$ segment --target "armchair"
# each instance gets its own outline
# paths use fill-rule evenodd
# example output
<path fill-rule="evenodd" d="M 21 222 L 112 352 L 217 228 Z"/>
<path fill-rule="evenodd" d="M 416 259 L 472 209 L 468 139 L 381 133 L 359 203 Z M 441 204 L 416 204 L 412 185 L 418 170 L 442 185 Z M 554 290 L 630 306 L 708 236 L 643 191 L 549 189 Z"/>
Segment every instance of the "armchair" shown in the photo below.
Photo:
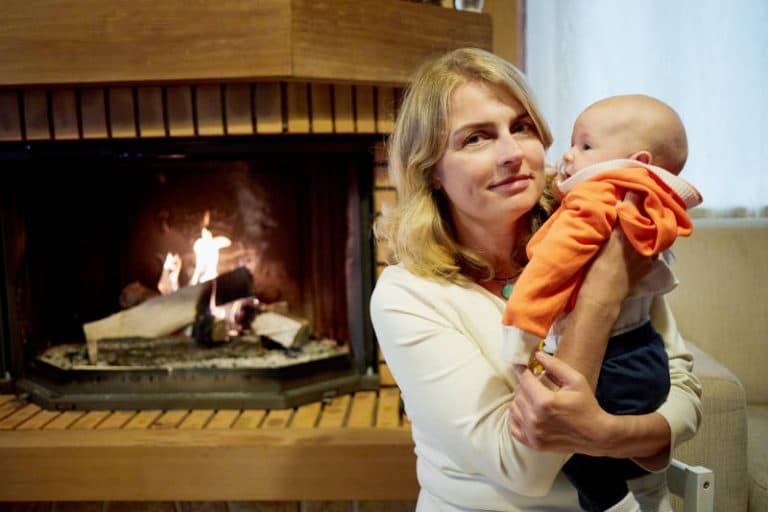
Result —
<path fill-rule="evenodd" d="M 695 357 L 694 371 L 703 382 L 704 420 L 698 435 L 675 451 L 675 458 L 688 464 L 705 466 L 713 470 L 715 478 L 715 511 L 760 512 L 768 510 L 768 387 L 765 383 L 766 364 L 764 339 L 768 332 L 768 219 L 696 219 L 693 236 L 676 241 L 674 270 L 682 284 L 668 296 L 682 333 Z"/>

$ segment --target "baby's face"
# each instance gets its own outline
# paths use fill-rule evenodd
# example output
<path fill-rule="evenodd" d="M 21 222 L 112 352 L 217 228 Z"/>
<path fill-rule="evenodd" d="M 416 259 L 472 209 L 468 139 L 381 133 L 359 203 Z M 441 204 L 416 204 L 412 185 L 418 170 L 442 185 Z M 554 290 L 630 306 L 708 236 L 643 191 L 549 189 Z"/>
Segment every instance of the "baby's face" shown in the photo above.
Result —
<path fill-rule="evenodd" d="M 563 156 L 561 172 L 566 178 L 589 166 L 603 161 L 620 158 L 625 158 L 632 154 L 629 145 L 630 140 L 628 127 L 617 120 L 618 113 L 607 108 L 599 106 L 593 106 L 584 111 L 577 119 L 574 125 L 571 142 L 571 147 Z"/>

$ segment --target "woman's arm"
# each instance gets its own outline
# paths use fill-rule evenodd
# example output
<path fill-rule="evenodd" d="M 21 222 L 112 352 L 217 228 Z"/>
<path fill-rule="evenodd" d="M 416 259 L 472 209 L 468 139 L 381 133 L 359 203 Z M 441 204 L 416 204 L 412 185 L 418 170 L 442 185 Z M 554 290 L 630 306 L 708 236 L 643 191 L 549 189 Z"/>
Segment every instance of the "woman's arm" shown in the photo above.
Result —
<path fill-rule="evenodd" d="M 648 458 L 652 460 L 661 453 L 667 453 L 670 442 L 670 427 L 662 415 L 655 412 L 650 414 L 618 416 L 605 412 L 595 400 L 589 385 L 583 375 L 559 359 L 539 351 L 535 356 L 555 386 L 539 380 L 528 369 L 520 375 L 515 400 L 510 408 L 509 425 L 511 435 L 528 446 L 542 451 L 575 452 L 596 456 L 608 456 L 620 458 Z"/>
<path fill-rule="evenodd" d="M 640 415 L 615 416 L 602 411 L 593 396 L 587 396 L 585 392 L 594 389 L 610 328 L 618 313 L 620 303 L 634 281 L 648 269 L 647 259 L 639 256 L 626 243 L 617 244 L 623 237 L 612 236 L 604 251 L 594 262 L 581 289 L 574 318 L 566 335 L 577 337 L 568 345 L 589 344 L 590 350 L 558 351 L 558 358 L 570 364 L 573 369 L 544 354 L 538 356 L 549 375 L 560 387 L 538 379 L 528 372 L 521 373 L 515 400 L 510 409 L 509 425 L 512 436 L 529 446 L 542 450 L 567 451 L 615 457 L 631 457 L 649 469 L 659 469 L 668 464 L 672 446 L 694 435 L 701 418 L 700 385 L 691 372 L 691 356 L 685 349 L 666 303 L 661 299 L 655 302 L 652 314 L 654 324 L 663 337 L 670 357 L 670 372 L 672 387 L 668 399 L 657 412 Z M 620 257 L 624 259 L 624 264 L 616 260 Z"/>
<path fill-rule="evenodd" d="M 702 418 L 702 410 L 701 397 L 702 389 L 700 381 L 693 373 L 693 358 L 677 328 L 677 324 L 664 296 L 655 298 L 652 305 L 651 316 L 654 327 L 664 340 L 665 346 L 669 359 L 671 387 L 667 399 L 656 412 L 666 420 L 671 432 L 670 450 L 663 451 L 650 458 L 635 458 L 636 462 L 650 470 L 654 470 L 665 467 L 670 461 L 671 449 L 694 436 L 700 425 Z"/>
<path fill-rule="evenodd" d="M 537 355 L 546 371 L 539 379 L 528 370 L 519 373 L 514 402 L 510 406 L 508 425 L 512 436 L 526 445 L 539 450 L 586 453 L 603 445 L 597 441 L 610 430 L 612 417 L 600 407 L 593 396 L 611 329 L 619 314 L 621 303 L 628 293 L 635 274 L 629 274 L 634 265 L 644 268 L 643 261 L 629 245 L 620 230 L 614 230 L 587 271 L 574 308 L 569 315 L 569 321 L 557 352 L 558 362 L 554 358 Z"/>
<path fill-rule="evenodd" d="M 651 268 L 651 260 L 638 254 L 626 240 L 621 230 L 615 229 L 590 266 L 582 283 L 574 309 L 569 315 L 569 322 L 557 351 L 557 357 L 565 362 L 585 376 L 593 391 L 596 386 L 611 329 L 619 315 L 622 302 L 629 293 L 632 284 L 643 277 Z"/>

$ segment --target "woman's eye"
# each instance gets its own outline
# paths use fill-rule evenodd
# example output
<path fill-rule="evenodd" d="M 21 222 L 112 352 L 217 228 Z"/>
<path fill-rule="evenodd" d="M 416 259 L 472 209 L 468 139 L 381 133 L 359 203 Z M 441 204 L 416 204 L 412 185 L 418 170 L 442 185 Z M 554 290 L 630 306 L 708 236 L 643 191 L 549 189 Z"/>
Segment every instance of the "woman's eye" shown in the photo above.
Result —
<path fill-rule="evenodd" d="M 513 124 L 511 128 L 511 133 L 530 133 L 535 132 L 535 127 L 532 121 L 528 120 L 520 121 Z"/>
<path fill-rule="evenodd" d="M 474 133 L 467 136 L 464 140 L 464 145 L 471 145 L 476 144 L 482 141 L 484 137 L 481 133 Z"/>

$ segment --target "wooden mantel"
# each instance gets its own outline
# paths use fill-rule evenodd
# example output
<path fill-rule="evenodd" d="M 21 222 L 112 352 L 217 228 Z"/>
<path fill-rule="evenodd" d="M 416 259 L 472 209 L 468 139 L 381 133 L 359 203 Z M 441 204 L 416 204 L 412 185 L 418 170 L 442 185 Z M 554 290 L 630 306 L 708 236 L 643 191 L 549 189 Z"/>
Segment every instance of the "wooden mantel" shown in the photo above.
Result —
<path fill-rule="evenodd" d="M 491 16 L 399 0 L 4 0 L 0 3 L 0 87 L 19 87 L 43 85 L 135 84 L 217 81 L 295 80 L 403 85 L 418 64 L 430 55 L 461 46 L 492 47 Z"/>

